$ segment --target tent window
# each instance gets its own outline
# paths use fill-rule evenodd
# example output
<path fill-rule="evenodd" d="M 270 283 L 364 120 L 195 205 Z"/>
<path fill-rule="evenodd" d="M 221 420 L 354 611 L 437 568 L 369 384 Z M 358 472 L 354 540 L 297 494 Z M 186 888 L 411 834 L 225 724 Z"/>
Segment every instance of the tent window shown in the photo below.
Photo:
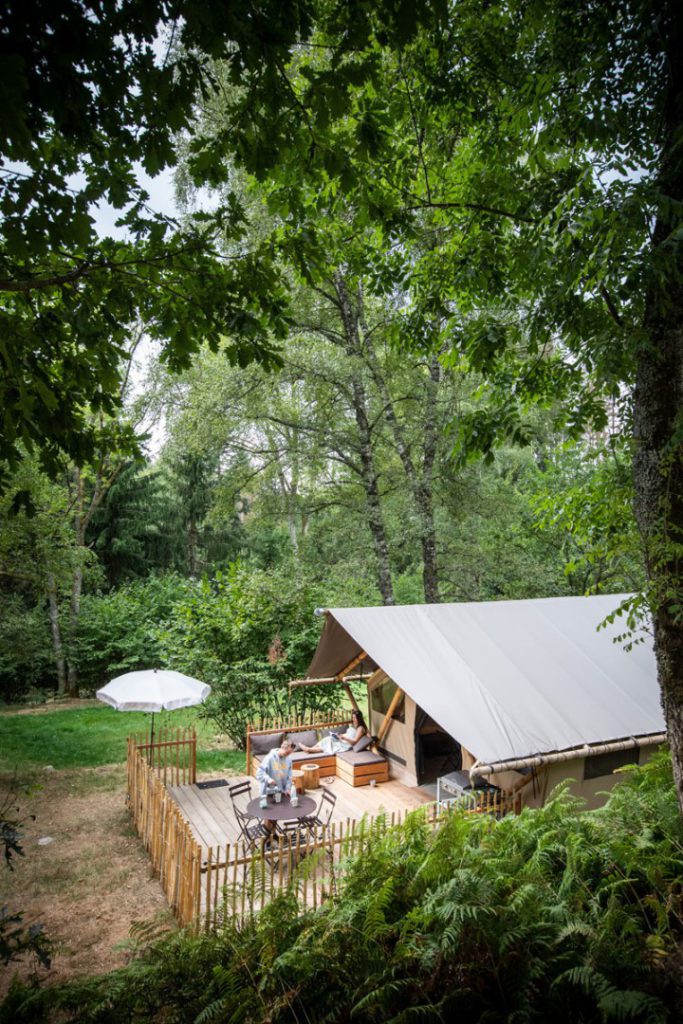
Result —
<path fill-rule="evenodd" d="M 617 769 L 628 764 L 638 763 L 638 749 L 630 749 L 613 751 L 604 754 L 586 757 L 584 764 L 584 781 L 610 775 Z"/>
<path fill-rule="evenodd" d="M 372 710 L 381 714 L 386 714 L 390 705 L 397 688 L 396 684 L 390 680 L 386 680 L 385 682 L 371 690 L 371 704 Z M 392 716 L 392 720 L 401 722 L 405 722 L 405 695 L 402 696 Z"/>

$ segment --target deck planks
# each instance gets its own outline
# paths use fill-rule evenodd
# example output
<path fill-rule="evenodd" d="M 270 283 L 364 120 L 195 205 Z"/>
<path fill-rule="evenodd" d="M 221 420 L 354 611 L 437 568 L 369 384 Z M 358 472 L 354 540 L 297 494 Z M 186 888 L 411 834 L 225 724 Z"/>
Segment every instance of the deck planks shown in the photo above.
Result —
<path fill-rule="evenodd" d="M 233 813 L 228 787 L 208 789 L 198 789 L 196 785 L 168 786 L 168 791 L 191 828 L 197 840 L 205 850 L 235 842 L 239 836 L 239 828 Z M 344 822 L 358 820 L 366 814 L 372 816 L 377 815 L 382 809 L 390 815 L 409 810 L 430 802 L 430 797 L 419 789 L 406 786 L 396 780 L 390 780 L 373 787 L 352 787 L 338 777 L 328 787 L 337 797 L 332 822 Z M 309 791 L 309 795 L 318 800 L 321 791 Z M 257 785 L 252 777 L 253 795 L 257 795 Z M 231 785 L 243 779 L 236 777 L 230 779 Z"/>

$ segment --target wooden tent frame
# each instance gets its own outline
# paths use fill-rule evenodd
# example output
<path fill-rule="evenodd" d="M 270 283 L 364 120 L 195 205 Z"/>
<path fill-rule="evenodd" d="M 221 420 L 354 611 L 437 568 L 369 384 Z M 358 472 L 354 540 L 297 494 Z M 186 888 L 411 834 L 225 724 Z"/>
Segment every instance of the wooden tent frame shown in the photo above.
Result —
<path fill-rule="evenodd" d="M 302 686 L 342 684 L 354 710 L 361 712 L 349 684 L 353 681 L 362 681 L 366 678 L 362 675 L 349 675 L 359 664 L 368 657 L 367 652 L 362 651 L 334 676 L 290 680 L 289 685 L 290 689 Z M 382 722 L 373 746 L 378 747 L 385 737 L 390 727 L 394 713 L 405 693 L 398 685 Z M 379 673 L 386 675 L 383 669 L 378 668 L 366 679 L 368 688 Z"/>

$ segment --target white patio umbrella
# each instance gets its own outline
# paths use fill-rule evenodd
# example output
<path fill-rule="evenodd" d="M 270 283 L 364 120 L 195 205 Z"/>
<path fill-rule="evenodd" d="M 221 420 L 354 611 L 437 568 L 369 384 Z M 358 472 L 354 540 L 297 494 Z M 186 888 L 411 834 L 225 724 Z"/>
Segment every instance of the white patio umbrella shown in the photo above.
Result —
<path fill-rule="evenodd" d="M 126 673 L 113 679 L 96 692 L 96 698 L 119 711 L 144 711 L 152 713 L 151 734 L 151 743 L 154 735 L 154 713 L 163 709 L 171 710 L 198 705 L 211 693 L 211 686 L 198 680 L 173 670 L 161 669 L 150 669 Z"/>

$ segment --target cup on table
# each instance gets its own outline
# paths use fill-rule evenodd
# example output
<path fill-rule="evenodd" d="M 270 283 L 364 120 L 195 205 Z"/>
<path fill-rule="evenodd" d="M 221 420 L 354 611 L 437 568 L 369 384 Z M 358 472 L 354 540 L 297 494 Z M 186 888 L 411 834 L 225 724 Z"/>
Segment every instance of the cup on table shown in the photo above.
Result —
<path fill-rule="evenodd" d="M 275 803 L 278 804 L 281 802 L 282 795 L 280 791 L 278 790 L 277 790 L 274 795 Z"/>

